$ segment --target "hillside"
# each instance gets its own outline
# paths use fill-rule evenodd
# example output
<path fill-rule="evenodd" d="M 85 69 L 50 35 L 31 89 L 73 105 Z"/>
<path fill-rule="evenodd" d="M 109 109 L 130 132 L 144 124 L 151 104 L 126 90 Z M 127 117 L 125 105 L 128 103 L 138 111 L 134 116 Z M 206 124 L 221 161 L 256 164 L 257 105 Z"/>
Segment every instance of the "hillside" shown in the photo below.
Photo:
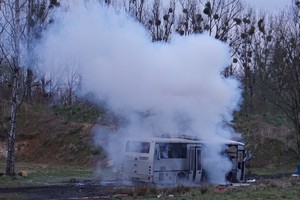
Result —
<path fill-rule="evenodd" d="M 99 161 L 105 159 L 105 155 L 101 148 L 95 147 L 92 140 L 91 131 L 94 125 L 97 123 L 103 124 L 103 119 L 104 111 L 84 106 L 64 107 L 54 107 L 50 108 L 45 106 L 37 105 L 23 104 L 18 117 L 17 139 L 16 152 L 16 161 L 22 161 L 39 163 L 58 164 L 78 164 L 92 166 Z M 297 160 L 296 149 L 291 129 L 281 124 L 266 120 L 266 117 L 253 116 L 246 119 L 242 117 L 238 117 L 234 126 L 236 130 L 242 133 L 247 147 L 254 155 L 254 159 L 250 161 L 250 167 L 254 168 L 283 169 L 291 169 L 296 166 Z M 5 142 L 2 137 L 0 144 L 0 160 L 5 161 Z"/>
<path fill-rule="evenodd" d="M 71 164 L 92 165 L 98 160 L 104 159 L 105 155 L 101 153 L 100 149 L 95 147 L 91 139 L 90 133 L 94 123 L 90 122 L 93 117 L 95 121 L 94 111 L 89 111 L 88 116 L 86 119 L 87 122 L 83 122 L 87 111 L 84 107 L 79 107 L 49 108 L 45 106 L 35 105 L 23 104 L 18 115 L 16 153 L 16 161 L 23 161 L 54 164 Z M 5 143 L 2 139 L 0 142 L 0 159 L 4 160 Z"/>
<path fill-rule="evenodd" d="M 238 132 L 242 133 L 247 149 L 253 153 L 254 157 L 249 163 L 251 167 L 256 168 L 277 169 L 277 171 L 292 170 L 296 170 L 297 163 L 299 162 L 299 158 L 296 153 L 297 151 L 295 135 L 291 126 L 283 116 L 278 116 L 274 114 L 265 114 L 263 115 L 255 115 L 246 117 L 237 117 L 234 127 Z"/>

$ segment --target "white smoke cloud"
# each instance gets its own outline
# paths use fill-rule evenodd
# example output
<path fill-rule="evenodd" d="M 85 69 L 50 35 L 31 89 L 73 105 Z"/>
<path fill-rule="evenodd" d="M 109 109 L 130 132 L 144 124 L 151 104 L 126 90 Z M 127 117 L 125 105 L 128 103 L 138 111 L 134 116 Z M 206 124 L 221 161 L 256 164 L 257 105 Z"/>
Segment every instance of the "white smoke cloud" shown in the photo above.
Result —
<path fill-rule="evenodd" d="M 231 122 L 233 113 L 239 106 L 241 95 L 238 82 L 234 79 L 222 77 L 221 73 L 227 65 L 230 58 L 227 45 L 205 35 L 182 37 L 174 36 L 170 43 L 152 43 L 147 31 L 133 19 L 122 12 L 98 5 L 91 4 L 83 6 L 79 4 L 70 8 L 68 12 L 62 13 L 55 27 L 50 30 L 42 45 L 39 49 L 39 53 L 43 61 L 40 66 L 46 71 L 52 70 L 58 73 L 71 63 L 76 63 L 81 66 L 82 86 L 82 93 L 92 92 L 99 101 L 105 101 L 112 111 L 126 117 L 130 123 L 119 131 L 124 135 L 159 134 L 165 133 L 174 134 L 184 134 L 204 138 L 219 137 L 230 138 L 234 132 L 225 124 Z M 149 117 L 141 119 L 139 114 L 148 112 Z M 214 167 L 221 167 L 217 163 Z M 119 146 L 113 143 L 112 147 Z"/>
<path fill-rule="evenodd" d="M 257 0 L 244 0 L 243 2 L 247 5 L 249 5 L 258 10 L 268 12 L 268 13 L 272 12 L 274 13 L 279 12 L 285 9 L 287 9 L 288 6 L 291 5 L 292 1 L 282 0 L 263 0 L 265 1 Z"/>

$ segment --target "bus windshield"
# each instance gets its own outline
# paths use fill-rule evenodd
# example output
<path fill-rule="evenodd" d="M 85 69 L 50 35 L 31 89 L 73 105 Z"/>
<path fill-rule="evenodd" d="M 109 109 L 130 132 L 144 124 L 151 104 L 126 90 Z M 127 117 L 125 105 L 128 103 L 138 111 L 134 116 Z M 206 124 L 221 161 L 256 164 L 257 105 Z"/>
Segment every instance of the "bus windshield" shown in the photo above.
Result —
<path fill-rule="evenodd" d="M 146 142 L 132 141 L 127 141 L 125 150 L 126 152 L 141 153 L 149 153 L 150 147 L 150 142 Z"/>

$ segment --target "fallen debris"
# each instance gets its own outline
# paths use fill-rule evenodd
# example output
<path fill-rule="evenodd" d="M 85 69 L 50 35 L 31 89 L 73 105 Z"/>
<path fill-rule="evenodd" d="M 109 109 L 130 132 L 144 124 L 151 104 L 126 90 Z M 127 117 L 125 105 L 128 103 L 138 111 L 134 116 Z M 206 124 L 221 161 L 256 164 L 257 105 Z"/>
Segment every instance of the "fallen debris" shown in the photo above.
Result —
<path fill-rule="evenodd" d="M 225 192 L 225 187 L 223 186 L 218 186 L 217 188 L 217 192 L 221 193 Z"/>
<path fill-rule="evenodd" d="M 252 183 L 256 182 L 256 179 L 250 179 L 246 181 L 248 183 Z"/>
<path fill-rule="evenodd" d="M 17 174 L 19 175 L 17 176 L 26 177 L 27 177 L 27 172 L 24 170 L 23 170 Z"/>

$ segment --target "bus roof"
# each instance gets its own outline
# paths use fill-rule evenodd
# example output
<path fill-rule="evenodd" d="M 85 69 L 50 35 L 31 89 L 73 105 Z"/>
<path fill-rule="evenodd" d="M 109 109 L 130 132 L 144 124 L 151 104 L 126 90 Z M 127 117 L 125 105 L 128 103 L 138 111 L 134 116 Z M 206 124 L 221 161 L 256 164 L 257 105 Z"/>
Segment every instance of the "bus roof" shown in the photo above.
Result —
<path fill-rule="evenodd" d="M 127 141 L 133 141 L 150 142 L 163 143 L 167 142 L 176 143 L 194 143 L 198 144 L 202 143 L 198 140 L 187 139 L 183 138 L 173 137 L 143 137 L 137 138 L 137 137 L 135 138 L 127 138 Z"/>
<path fill-rule="evenodd" d="M 244 146 L 245 144 L 241 142 L 228 139 L 222 138 L 211 138 L 213 139 L 208 139 L 200 140 L 201 143 L 206 144 L 204 143 L 209 144 L 226 144 L 239 145 Z"/>
<path fill-rule="evenodd" d="M 143 137 L 127 138 L 127 140 L 135 141 L 148 142 L 155 142 L 160 143 L 160 142 L 164 143 L 165 142 L 180 143 L 184 143 L 209 144 L 226 144 L 239 145 L 244 146 L 244 143 L 228 139 L 223 138 L 219 138 L 203 139 L 195 139 L 180 137 L 174 137 L 170 136 L 172 137 Z"/>

